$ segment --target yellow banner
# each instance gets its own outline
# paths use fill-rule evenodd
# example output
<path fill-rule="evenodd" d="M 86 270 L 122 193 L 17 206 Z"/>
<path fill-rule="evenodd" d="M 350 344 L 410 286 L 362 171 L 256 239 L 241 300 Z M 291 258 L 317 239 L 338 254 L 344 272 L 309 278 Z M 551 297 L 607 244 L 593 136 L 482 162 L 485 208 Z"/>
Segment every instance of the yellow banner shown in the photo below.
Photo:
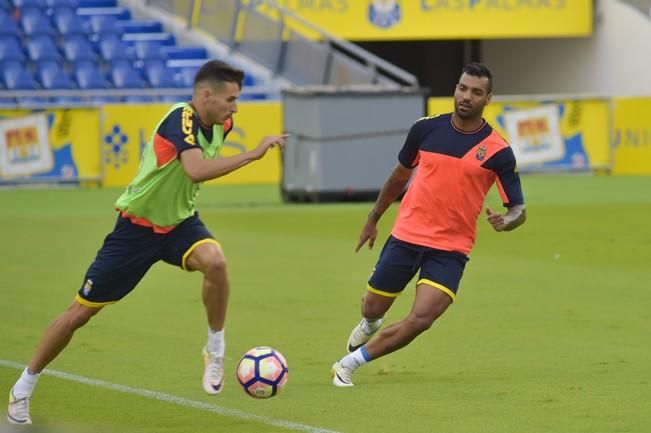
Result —
<path fill-rule="evenodd" d="M 585 99 L 587 100 L 561 100 L 542 103 L 530 101 L 525 102 L 519 101 L 510 102 L 506 101 L 493 102 L 487 106 L 484 112 L 484 118 L 504 137 L 510 142 L 516 139 L 509 134 L 508 122 L 510 117 L 517 113 L 536 113 L 537 109 L 553 107 L 556 116 L 561 143 L 561 152 L 537 164 L 536 168 L 553 171 L 570 169 L 575 170 L 605 169 L 610 168 L 612 160 L 609 132 L 609 109 L 607 100 Z M 428 114 L 434 115 L 453 111 L 453 98 L 430 98 L 428 102 Z M 535 134 L 528 134 L 526 138 L 535 139 Z"/>
<path fill-rule="evenodd" d="M 316 25 L 341 38 L 352 40 L 379 40 L 462 39 L 565 37 L 582 37 L 591 35 L 593 18 L 592 0 L 275 0 L 276 4 L 284 7 Z M 266 0 L 248 0 L 249 4 L 265 9 Z"/>
<path fill-rule="evenodd" d="M 613 103 L 613 152 L 614 156 L 613 173 L 618 174 L 651 174 L 651 98 L 614 98 Z"/>
<path fill-rule="evenodd" d="M 100 119 L 99 110 L 93 109 L 81 108 L 77 109 L 60 109 L 40 110 L 36 112 L 44 114 L 46 119 L 49 148 L 51 152 L 51 170 L 44 172 L 40 172 L 29 177 L 30 180 L 37 180 L 41 178 L 51 180 L 74 181 L 99 180 L 101 176 L 100 149 L 99 145 Z M 0 112 L 0 119 L 16 119 L 35 114 L 30 110 L 7 110 Z"/>
<path fill-rule="evenodd" d="M 102 154 L 104 165 L 104 186 L 126 186 L 136 174 L 139 164 L 141 151 L 149 140 L 154 129 L 171 106 L 167 104 L 153 104 L 149 105 L 109 105 L 104 107 L 104 129 L 102 135 Z M 280 102 L 248 102 L 239 104 L 239 110 L 234 119 L 234 128 L 228 136 L 221 153 L 222 157 L 235 155 L 254 148 L 265 135 L 278 134 L 282 132 L 282 112 Z M 223 177 L 207 183 L 232 184 L 274 183 L 280 180 L 280 157 L 277 150 L 272 150 L 264 158 Z"/>

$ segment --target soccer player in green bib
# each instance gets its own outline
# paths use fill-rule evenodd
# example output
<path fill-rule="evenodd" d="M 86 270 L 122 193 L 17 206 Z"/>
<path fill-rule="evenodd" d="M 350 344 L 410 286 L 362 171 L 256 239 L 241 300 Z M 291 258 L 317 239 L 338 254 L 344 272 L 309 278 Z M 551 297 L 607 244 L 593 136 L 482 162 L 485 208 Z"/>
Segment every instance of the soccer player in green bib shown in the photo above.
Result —
<path fill-rule="evenodd" d="M 137 175 L 114 205 L 118 211 L 117 221 L 113 230 L 106 238 L 94 261 L 88 269 L 76 297 L 68 309 L 49 325 L 28 364 L 10 392 L 7 418 L 11 424 L 31 424 L 29 405 L 39 374 L 68 344 L 76 330 L 83 326 L 105 306 L 116 302 L 132 291 L 152 265 L 161 260 L 189 271 L 199 271 L 204 275 L 202 293 L 209 329 L 203 356 L 204 360 L 203 389 L 209 394 L 218 394 L 223 388 L 224 327 L 229 291 L 225 256 L 219 244 L 201 221 L 195 209 L 195 200 L 202 182 L 225 175 L 263 157 L 271 147 L 284 148 L 286 135 L 267 136 L 252 150 L 230 157 L 218 157 L 228 132 L 233 128 L 233 116 L 237 111 L 237 102 L 240 95 L 244 73 L 220 61 L 212 60 L 203 65 L 196 74 L 191 102 L 175 104 L 161 120 L 144 150 Z"/>

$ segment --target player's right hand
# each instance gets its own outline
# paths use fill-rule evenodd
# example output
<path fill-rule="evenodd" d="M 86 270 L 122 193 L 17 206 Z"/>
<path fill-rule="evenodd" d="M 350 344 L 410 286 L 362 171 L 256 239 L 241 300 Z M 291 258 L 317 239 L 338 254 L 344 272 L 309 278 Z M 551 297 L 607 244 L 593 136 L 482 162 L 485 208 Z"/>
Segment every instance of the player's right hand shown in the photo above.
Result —
<path fill-rule="evenodd" d="M 377 237 L 377 228 L 376 223 L 371 221 L 367 221 L 364 226 L 360 235 L 358 243 L 354 252 L 358 252 L 364 244 L 368 241 L 369 250 L 373 248 L 375 240 Z"/>
<path fill-rule="evenodd" d="M 270 148 L 278 147 L 281 151 L 284 149 L 286 142 L 286 138 L 290 135 L 288 134 L 279 135 L 267 136 L 263 138 L 257 147 L 254 152 L 256 159 L 262 158 Z"/>

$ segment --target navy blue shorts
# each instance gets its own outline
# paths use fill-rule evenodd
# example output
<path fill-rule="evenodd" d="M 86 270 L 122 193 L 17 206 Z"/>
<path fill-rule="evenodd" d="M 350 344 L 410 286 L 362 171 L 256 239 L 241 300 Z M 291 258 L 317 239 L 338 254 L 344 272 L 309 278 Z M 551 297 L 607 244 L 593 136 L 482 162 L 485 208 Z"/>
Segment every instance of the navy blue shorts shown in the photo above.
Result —
<path fill-rule="evenodd" d="M 76 298 L 82 305 L 97 307 L 116 302 L 125 296 L 136 286 L 153 264 L 161 260 L 173 265 L 186 269 L 185 261 L 189 255 L 197 246 L 207 242 L 218 244 L 199 218 L 197 213 L 183 221 L 171 231 L 164 234 L 154 233 L 152 228 L 135 225 L 128 219 L 118 215 L 116 224 L 112 232 L 107 235 L 94 261 L 88 269 L 81 287 Z"/>
<path fill-rule="evenodd" d="M 420 268 L 420 274 L 416 285 L 426 284 L 445 292 L 454 300 L 468 257 L 461 253 L 441 250 L 405 242 L 390 236 L 383 247 L 378 261 L 368 282 L 368 290 L 384 296 L 397 297 Z"/>

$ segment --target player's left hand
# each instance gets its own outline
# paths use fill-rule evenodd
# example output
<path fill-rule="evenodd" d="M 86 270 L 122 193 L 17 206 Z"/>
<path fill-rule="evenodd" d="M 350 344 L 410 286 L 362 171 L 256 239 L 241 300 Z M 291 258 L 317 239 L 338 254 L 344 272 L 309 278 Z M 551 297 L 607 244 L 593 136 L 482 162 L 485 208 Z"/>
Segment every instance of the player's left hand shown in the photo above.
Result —
<path fill-rule="evenodd" d="M 487 220 L 495 230 L 499 232 L 504 230 L 505 224 L 504 216 L 501 214 L 493 212 L 489 207 L 486 207 Z"/>

